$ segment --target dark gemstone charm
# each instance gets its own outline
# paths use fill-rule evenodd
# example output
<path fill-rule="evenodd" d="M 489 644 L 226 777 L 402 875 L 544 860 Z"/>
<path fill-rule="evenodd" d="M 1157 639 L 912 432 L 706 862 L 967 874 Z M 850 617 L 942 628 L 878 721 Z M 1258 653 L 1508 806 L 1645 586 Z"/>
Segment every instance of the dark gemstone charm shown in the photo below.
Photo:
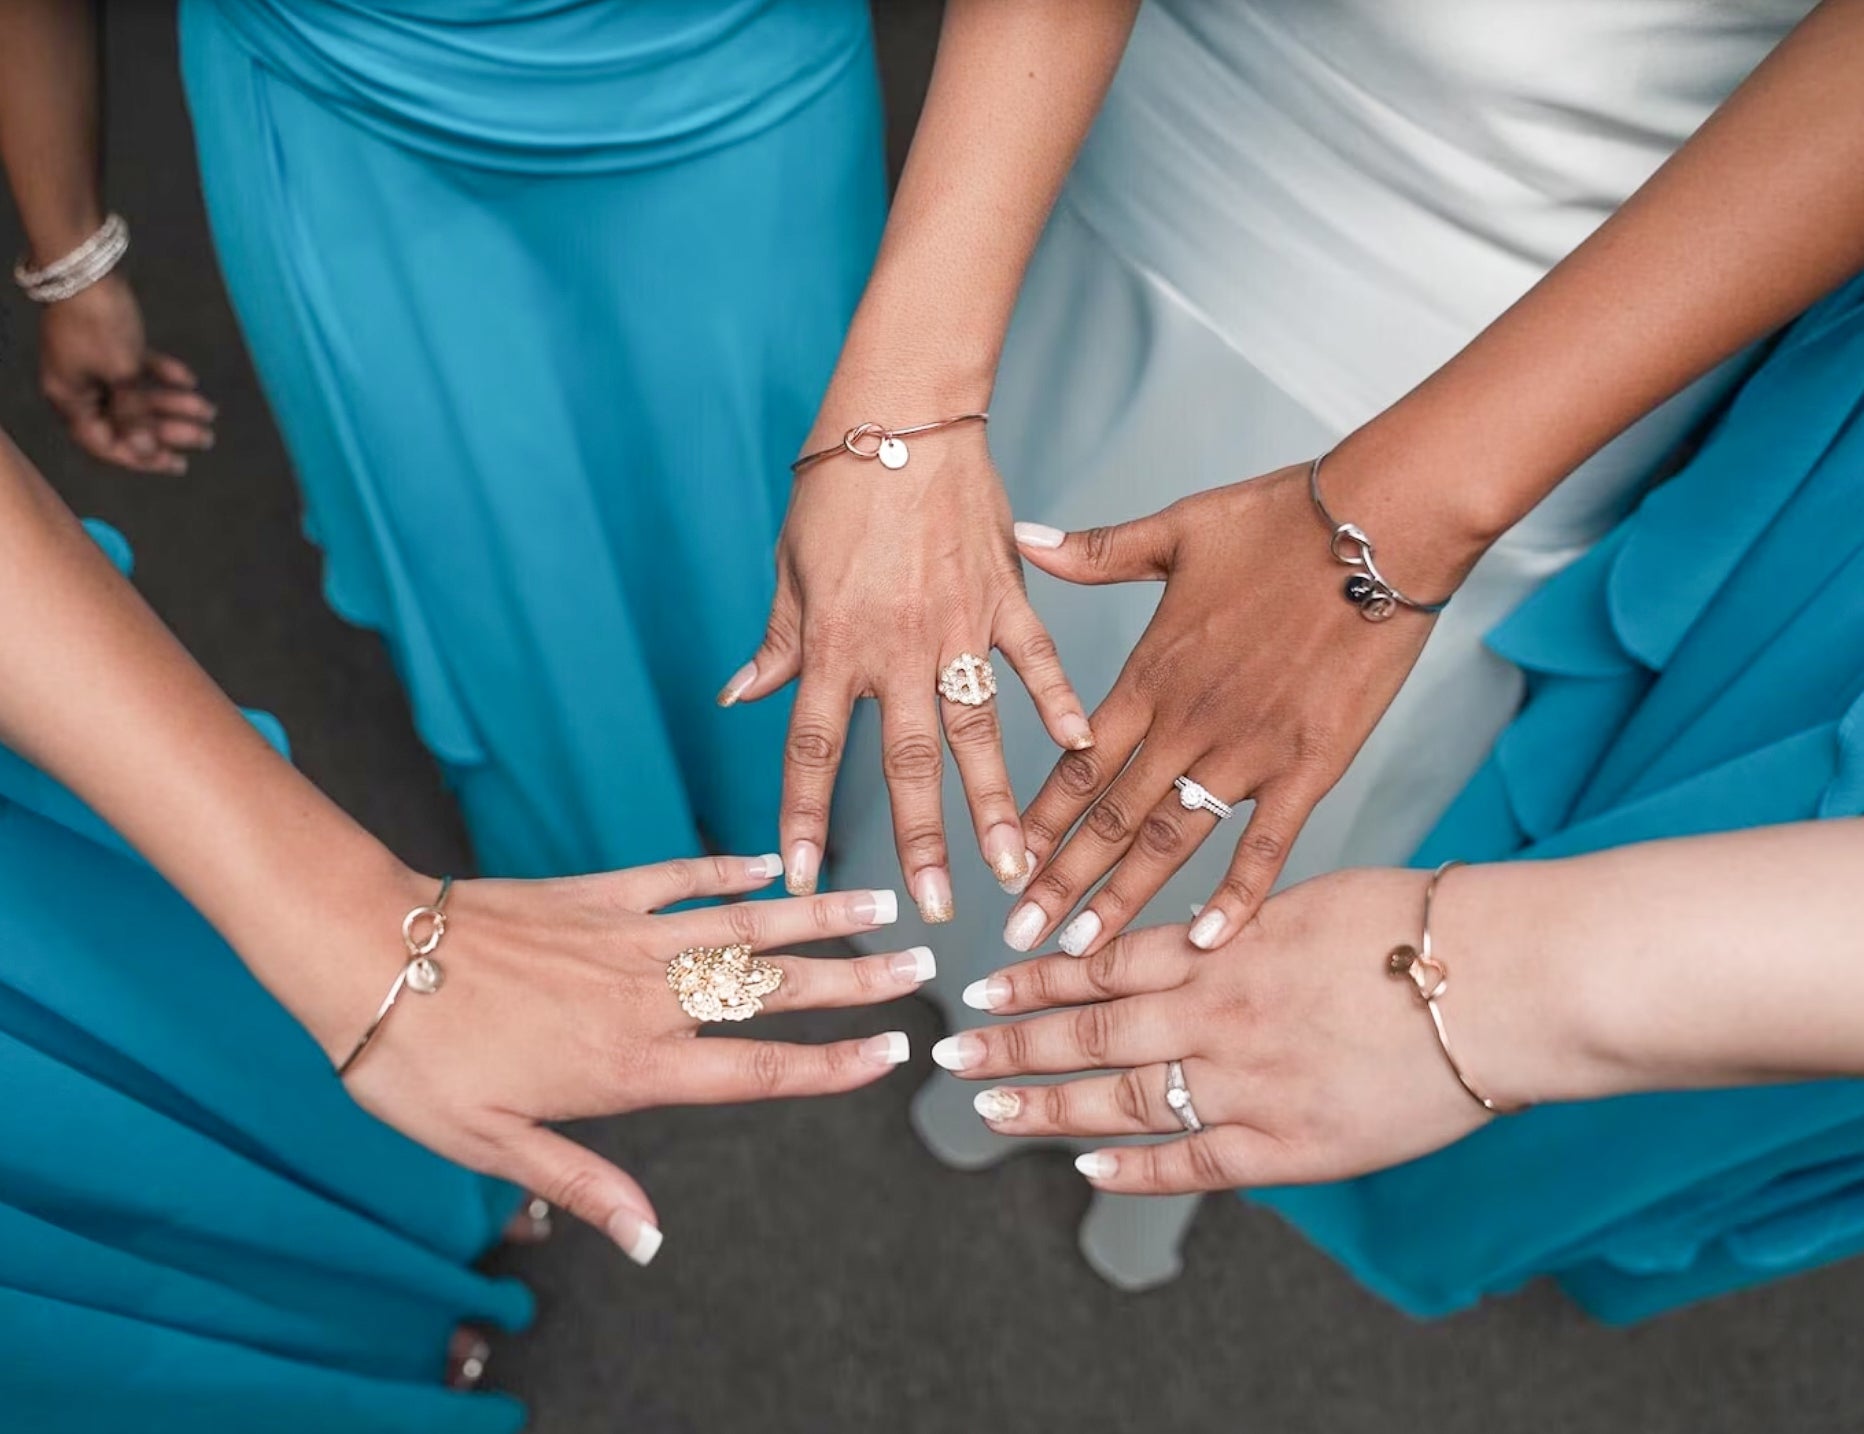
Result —
<path fill-rule="evenodd" d="M 1408 975 L 1419 957 L 1418 949 L 1408 944 L 1404 944 L 1394 948 L 1388 953 L 1387 968 L 1389 973 L 1396 976 Z"/>
<path fill-rule="evenodd" d="M 1356 605 L 1363 605 L 1377 593 L 1377 585 L 1369 576 L 1356 573 L 1347 579 L 1344 586 L 1345 597 Z"/>

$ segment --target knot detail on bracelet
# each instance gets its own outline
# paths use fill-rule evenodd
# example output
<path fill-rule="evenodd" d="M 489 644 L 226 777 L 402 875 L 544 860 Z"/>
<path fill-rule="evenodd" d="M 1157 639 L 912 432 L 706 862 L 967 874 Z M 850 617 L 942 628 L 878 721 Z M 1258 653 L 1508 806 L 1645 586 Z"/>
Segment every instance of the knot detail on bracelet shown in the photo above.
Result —
<path fill-rule="evenodd" d="M 1440 613 L 1447 604 L 1448 598 L 1432 603 L 1420 602 L 1407 597 L 1381 573 L 1376 563 L 1373 544 L 1368 534 L 1356 524 L 1336 521 L 1320 494 L 1319 476 L 1324 454 L 1313 459 L 1309 469 L 1309 493 L 1312 504 L 1323 523 L 1330 529 L 1329 550 L 1336 562 L 1355 570 L 1343 584 L 1343 594 L 1368 622 L 1384 622 L 1401 606 L 1426 614 Z"/>
<path fill-rule="evenodd" d="M 863 422 L 847 430 L 838 444 L 803 456 L 791 464 L 792 473 L 797 473 L 833 457 L 846 455 L 865 461 L 877 461 L 886 469 L 896 471 L 906 467 L 911 455 L 905 438 L 971 422 L 988 423 L 988 412 L 975 412 L 905 427 L 891 428 L 875 422 Z"/>
<path fill-rule="evenodd" d="M 446 934 L 448 923 L 446 904 L 454 879 L 449 875 L 443 877 L 434 903 L 413 908 L 403 918 L 401 932 L 406 959 L 375 1015 L 345 1059 L 337 1067 L 337 1076 L 342 1077 L 349 1071 L 375 1038 L 406 989 L 424 995 L 439 991 L 445 980 L 444 969 L 433 955 Z"/>

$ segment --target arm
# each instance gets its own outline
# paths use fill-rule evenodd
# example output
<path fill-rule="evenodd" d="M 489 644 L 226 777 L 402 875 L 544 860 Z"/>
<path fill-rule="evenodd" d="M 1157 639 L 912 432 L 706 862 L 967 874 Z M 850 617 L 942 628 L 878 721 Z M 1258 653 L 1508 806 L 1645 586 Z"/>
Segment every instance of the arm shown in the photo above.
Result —
<path fill-rule="evenodd" d="M 1453 591 L 1487 547 L 1595 449 L 1688 382 L 1791 318 L 1864 264 L 1864 11 L 1864 0 L 1826 0 L 1623 208 L 1448 364 L 1328 456 L 1323 485 L 1329 509 L 1376 539 L 1380 568 L 1404 592 L 1429 601 Z M 1019 529 L 1025 557 L 1054 575 L 1085 583 L 1165 579 L 1165 597 L 1113 692 L 1093 717 L 1097 748 L 1065 757 L 1023 818 L 1031 847 L 1043 861 L 1009 933 L 1020 950 L 1051 932 L 1111 868 L 1112 876 L 1061 937 L 1070 950 L 1091 951 L 1141 909 L 1213 829 L 1210 819 L 1177 808 L 1170 780 L 1189 772 L 1224 801 L 1256 800 L 1228 873 L 1191 934 L 1206 949 L 1234 936 L 1266 897 L 1311 810 L 1344 772 L 1410 672 L 1432 620 L 1402 608 L 1385 624 L 1366 623 L 1339 595 L 1344 577 L 1311 504 L 1304 465 L 1190 498 L 1148 519 L 1088 534 Z M 1064 846 L 1070 828 L 1097 801 L 1096 812 Z"/>
<path fill-rule="evenodd" d="M 17 204 L 28 247 L 27 265 L 37 269 L 71 252 L 100 227 L 106 214 L 101 192 L 97 14 L 91 0 L 11 0 L 0 8 L 0 155 Z M 196 391 L 199 381 L 181 361 L 147 348 L 139 306 L 120 268 L 81 293 L 46 307 L 41 326 L 42 387 L 80 446 L 98 458 L 141 471 L 185 473 L 187 452 L 211 447 L 214 407 Z"/>
<path fill-rule="evenodd" d="M 604 1229 L 643 1263 L 659 1242 L 650 1202 L 618 1168 L 546 1129 L 544 1122 L 641 1108 L 846 1090 L 871 1082 L 906 1055 L 901 1035 L 815 1047 L 746 1040 L 700 1040 L 666 985 L 666 963 L 687 947 L 776 946 L 875 929 L 892 921 L 891 893 L 854 893 L 649 916 L 675 901 L 756 891 L 779 873 L 774 859 L 717 857 L 557 882 L 462 881 L 449 900 L 442 990 L 405 999 L 346 1078 L 353 1096 L 386 1122 L 445 1156 L 523 1184 Z M 0 434 L 0 739 L 76 791 L 198 908 L 335 1063 L 347 1055 L 400 968 L 402 914 L 435 899 L 435 878 L 411 871 L 273 752 L 123 581 L 16 449 Z M 861 1005 L 902 996 L 931 976 L 929 954 L 903 953 L 851 962 L 773 958 L 785 975 L 771 1008 Z M 160 962 L 160 946 L 146 946 L 134 958 Z"/>
<path fill-rule="evenodd" d="M 1002 1025 L 945 1041 L 933 1054 L 971 1079 L 1132 1066 L 1132 1072 L 981 1101 L 994 1127 L 1011 1134 L 1093 1136 L 1178 1130 L 1164 1099 L 1163 1061 L 1183 1059 L 1207 1133 L 1196 1140 L 1097 1152 L 1082 1163 L 1097 1187 L 1132 1194 L 1340 1180 L 1442 1148 L 1492 1118 L 1456 1083 L 1410 983 L 1386 975 L 1385 952 L 1418 939 L 1424 872 L 1358 869 L 1316 879 L 1272 898 L 1253 927 L 1219 953 L 1198 953 L 1176 927 L 1135 932 L 1084 962 L 1054 957 L 1013 967 L 975 988 L 1000 1015 L 1078 1004 L 1084 1010 L 1028 1019 L 1012 1041 Z M 1864 821 L 1833 820 L 1636 845 L 1578 858 L 1475 867 L 1446 875 L 1431 922 L 1435 949 L 1453 975 L 1439 1002 L 1462 1067 L 1498 1103 L 1549 1103 L 1642 1092 L 1864 1075 L 1864 961 L 1859 961 L 1852 892 L 1864 855 Z"/>
<path fill-rule="evenodd" d="M 940 703 L 937 673 L 957 655 L 1002 649 L 1029 688 L 1055 741 L 1070 748 L 1090 745 L 1089 724 L 1023 591 L 1006 500 L 980 425 L 915 438 L 908 467 L 893 473 L 841 456 L 798 478 L 779 550 L 779 588 L 764 644 L 720 696 L 723 702 L 762 697 L 801 675 L 786 762 L 781 829 L 793 890 L 811 890 L 826 836 L 829 800 L 853 701 L 878 696 L 899 856 L 910 887 L 928 921 L 951 918 L 951 885 L 940 804 L 941 721 L 962 774 L 983 855 L 1003 882 L 1021 885 L 1026 852 L 992 707 Z M 930 90 L 876 265 L 805 451 L 825 448 L 862 421 L 901 427 L 986 408 L 1015 295 L 1052 203 L 1117 65 L 1138 0 L 951 0 Z"/>

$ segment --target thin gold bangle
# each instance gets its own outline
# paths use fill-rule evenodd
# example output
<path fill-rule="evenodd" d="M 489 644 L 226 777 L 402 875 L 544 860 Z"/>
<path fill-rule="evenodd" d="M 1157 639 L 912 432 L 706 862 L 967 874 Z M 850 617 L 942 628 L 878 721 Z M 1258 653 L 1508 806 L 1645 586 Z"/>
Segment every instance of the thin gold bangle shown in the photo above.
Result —
<path fill-rule="evenodd" d="M 872 422 L 864 422 L 849 429 L 836 445 L 800 457 L 790 465 L 793 474 L 798 474 L 819 463 L 843 454 L 864 460 L 878 460 L 883 467 L 893 471 L 905 467 L 911 456 L 903 438 L 933 432 L 971 422 L 988 424 L 988 412 L 972 412 L 907 427 L 891 428 Z M 875 442 L 872 449 L 860 446 L 868 440 Z"/>
<path fill-rule="evenodd" d="M 373 1018 L 349 1054 L 336 1068 L 338 1078 L 345 1076 L 375 1037 L 406 988 L 421 994 L 432 994 L 444 983 L 444 970 L 433 956 L 447 930 L 446 904 L 453 881 L 451 874 L 442 877 L 437 897 L 432 904 L 411 909 L 404 917 L 401 928 L 407 959 Z M 427 924 L 417 937 L 416 930 L 424 920 Z"/>
<path fill-rule="evenodd" d="M 1454 1053 L 1438 1001 L 1447 989 L 1449 974 L 1447 966 L 1433 955 L 1431 913 L 1440 882 L 1449 871 L 1466 863 L 1455 859 L 1441 864 L 1432 875 L 1425 889 L 1422 935 L 1418 946 L 1403 944 L 1391 949 L 1386 960 L 1387 972 L 1396 977 L 1408 977 L 1414 984 L 1418 997 L 1428 1010 L 1438 1041 L 1446 1061 L 1462 1088 L 1489 1113 L 1500 1115 L 1514 1114 L 1528 1108 L 1526 1104 L 1507 1104 L 1493 1100 L 1472 1083 Z"/>

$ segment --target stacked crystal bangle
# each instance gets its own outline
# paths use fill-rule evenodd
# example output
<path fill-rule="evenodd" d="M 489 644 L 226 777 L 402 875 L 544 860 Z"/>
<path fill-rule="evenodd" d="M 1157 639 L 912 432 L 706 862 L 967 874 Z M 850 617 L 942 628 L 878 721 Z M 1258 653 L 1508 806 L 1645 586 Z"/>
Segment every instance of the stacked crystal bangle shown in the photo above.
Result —
<path fill-rule="evenodd" d="M 42 304 L 52 304 L 70 298 L 95 284 L 113 270 L 125 255 L 129 246 L 128 224 L 119 214 L 111 213 L 100 228 L 74 250 L 40 269 L 29 269 L 23 259 L 14 267 L 13 278 L 29 299 Z"/>

